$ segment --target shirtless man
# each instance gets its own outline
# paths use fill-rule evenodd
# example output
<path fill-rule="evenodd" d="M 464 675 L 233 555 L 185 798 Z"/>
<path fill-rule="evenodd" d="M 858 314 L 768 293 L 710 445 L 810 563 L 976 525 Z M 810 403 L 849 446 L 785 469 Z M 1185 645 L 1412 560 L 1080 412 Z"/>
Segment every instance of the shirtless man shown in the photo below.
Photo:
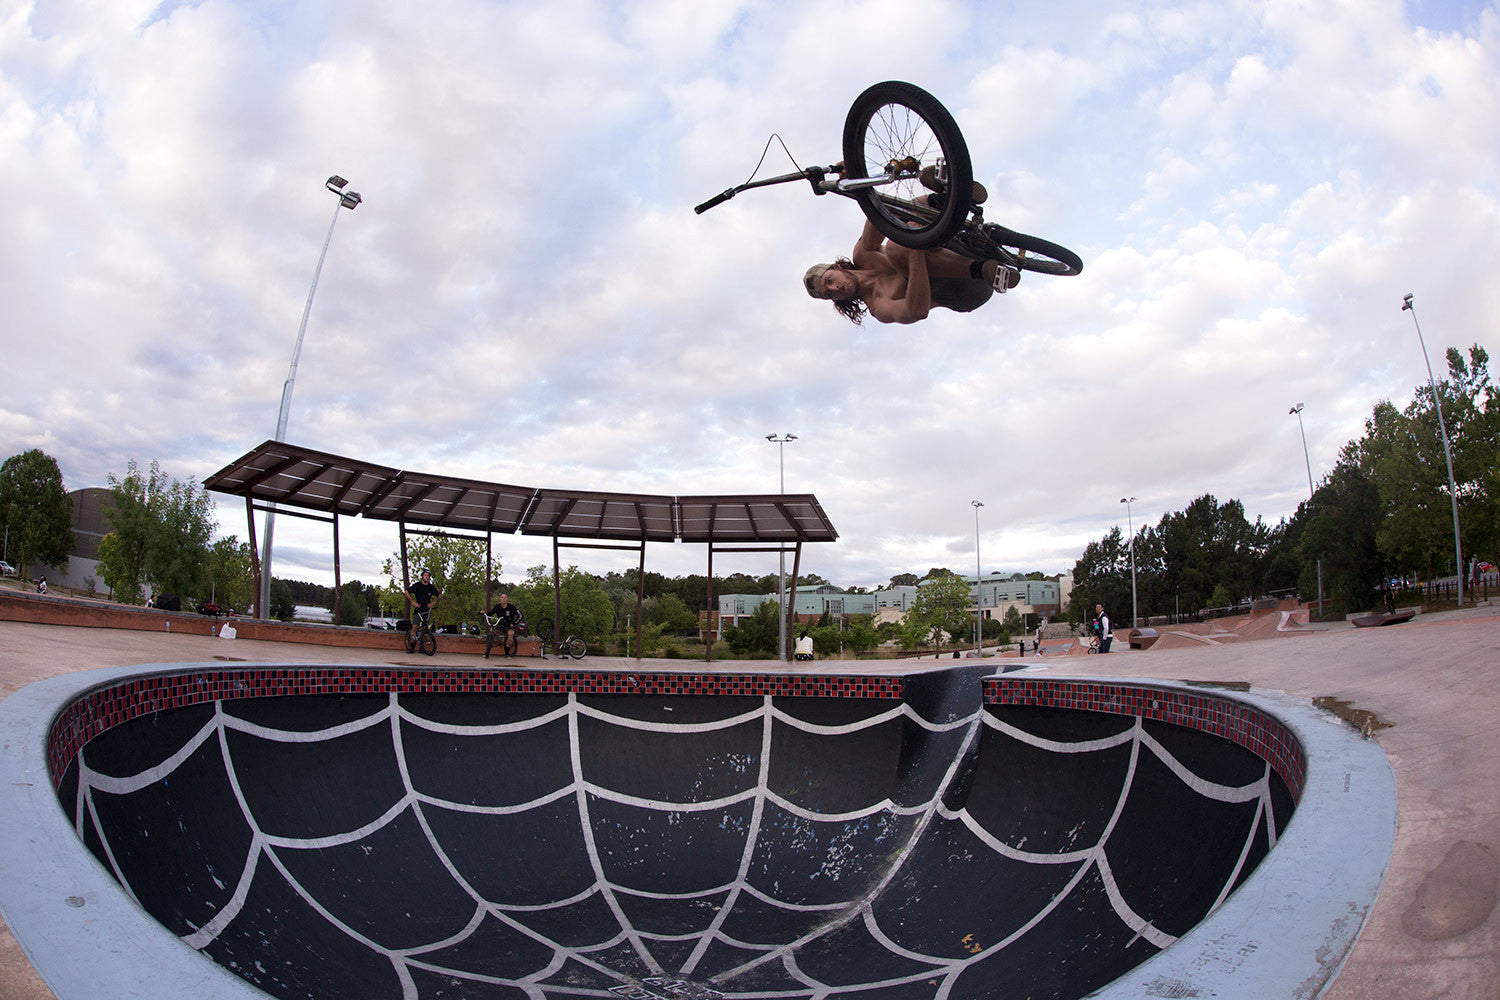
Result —
<path fill-rule="evenodd" d="M 947 249 L 915 251 L 885 239 L 867 220 L 851 257 L 809 267 L 804 276 L 804 287 L 811 297 L 831 300 L 837 310 L 858 325 L 866 311 L 879 322 L 907 324 L 925 319 L 934 306 L 969 313 L 987 301 L 995 291 L 1005 291 L 1019 283 L 1019 269 L 993 261 L 973 261 Z M 982 186 L 975 183 L 974 204 L 981 204 L 987 195 Z"/>

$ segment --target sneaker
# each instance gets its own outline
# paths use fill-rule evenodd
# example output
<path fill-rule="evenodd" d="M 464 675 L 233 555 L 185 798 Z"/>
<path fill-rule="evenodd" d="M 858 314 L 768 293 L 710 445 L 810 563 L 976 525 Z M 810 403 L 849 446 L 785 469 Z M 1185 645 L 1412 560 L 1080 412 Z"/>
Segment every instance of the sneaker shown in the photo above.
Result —
<path fill-rule="evenodd" d="M 929 190 L 940 193 L 946 190 L 946 182 L 938 177 L 938 168 L 934 165 L 930 165 L 922 169 L 919 175 L 920 183 Z M 987 191 L 981 183 L 974 181 L 972 187 L 972 194 L 971 203 L 976 206 L 984 204 L 987 200 Z"/>
<path fill-rule="evenodd" d="M 1015 287 L 1020 281 L 1020 270 L 1014 266 L 1006 265 L 994 260 L 987 260 L 981 266 L 981 273 L 985 280 L 990 283 L 996 292 L 1003 293 Z"/>

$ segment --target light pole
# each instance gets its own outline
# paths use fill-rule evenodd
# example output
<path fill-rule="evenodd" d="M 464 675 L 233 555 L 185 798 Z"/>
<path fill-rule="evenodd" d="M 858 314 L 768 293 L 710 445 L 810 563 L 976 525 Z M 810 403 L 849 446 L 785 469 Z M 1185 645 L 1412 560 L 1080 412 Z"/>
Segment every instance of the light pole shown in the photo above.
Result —
<path fill-rule="evenodd" d="M 787 624 L 788 620 L 786 602 L 784 548 L 779 553 L 778 594 L 779 640 L 778 659 L 785 662 L 787 646 Z M 797 435 L 787 433 L 779 437 L 775 434 L 766 434 L 766 440 L 778 444 L 780 473 L 779 492 L 784 495 L 784 444 L 797 440 Z"/>
<path fill-rule="evenodd" d="M 1429 383 L 1438 419 L 1447 470 L 1454 531 L 1457 589 L 1457 602 L 1460 608 L 1463 604 L 1463 568 L 1456 486 L 1453 473 L 1450 444 L 1430 362 L 1415 311 L 1412 293 L 1404 295 L 1402 311 L 1411 311 L 1429 376 Z"/>
<path fill-rule="evenodd" d="M 363 200 L 357 192 L 345 191 L 348 181 L 337 175 L 329 177 L 325 183 L 326 189 L 339 197 L 320 253 L 304 308 L 287 377 L 284 383 L 274 441 L 284 441 L 299 359 L 316 288 L 340 209 L 354 210 Z M 266 514 L 262 551 L 260 591 L 257 612 L 260 617 L 268 617 L 274 526 L 274 504 L 270 504 Z"/>
<path fill-rule="evenodd" d="M 975 512 L 976 536 L 976 655 L 982 657 L 982 574 L 980 552 L 979 508 L 985 505 L 980 500 L 970 500 Z"/>
<path fill-rule="evenodd" d="M 1310 461 L 1301 414 L 1305 404 L 1298 402 L 1288 412 L 1297 416 L 1304 450 L 1304 456 L 1309 485 L 1310 505 L 1315 494 L 1310 468 Z M 1320 617 L 1323 611 L 1323 596 L 1321 562 L 1321 555 L 1317 561 L 1318 611 Z"/>
<path fill-rule="evenodd" d="M 1130 531 L 1130 551 L 1132 586 L 1132 627 L 1138 627 L 1137 599 L 1136 566 L 1134 551 L 1133 519 L 1130 505 L 1138 499 L 1133 497 L 1121 498 L 1120 502 L 1126 504 L 1128 524 Z"/>

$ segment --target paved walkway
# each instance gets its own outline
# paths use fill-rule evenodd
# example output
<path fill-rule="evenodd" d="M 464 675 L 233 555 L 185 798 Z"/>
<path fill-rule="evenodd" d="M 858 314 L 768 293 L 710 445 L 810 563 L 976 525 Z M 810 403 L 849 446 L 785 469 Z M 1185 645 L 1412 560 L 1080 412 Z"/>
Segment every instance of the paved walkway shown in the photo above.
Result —
<path fill-rule="evenodd" d="M 1053 674 L 1237 682 L 1309 697 L 1333 696 L 1357 712 L 1373 713 L 1374 736 L 1393 762 L 1399 794 L 1398 832 L 1391 868 L 1376 906 L 1343 972 L 1324 996 L 1329 1000 L 1496 999 L 1500 973 L 1500 924 L 1494 913 L 1500 873 L 1500 695 L 1493 678 L 1500 669 L 1500 609 L 1488 607 L 1421 617 L 1405 625 L 1378 629 L 1320 628 L 1256 641 L 1136 652 L 1116 646 L 1111 655 L 1024 661 L 1028 667 Z M 44 676 L 98 667 L 177 662 L 399 663 L 426 666 L 479 666 L 486 662 L 470 655 L 408 656 L 398 650 L 364 650 L 0 621 L 0 698 Z M 0 1000 L 52 1000 L 6 928 L 0 925 Z M 909 671 L 915 662 L 787 664 L 798 673 Z M 577 665 L 595 669 L 642 669 L 636 660 L 591 657 Z M 647 670 L 701 670 L 702 661 L 646 661 Z M 768 662 L 715 662 L 717 670 L 766 670 Z"/>

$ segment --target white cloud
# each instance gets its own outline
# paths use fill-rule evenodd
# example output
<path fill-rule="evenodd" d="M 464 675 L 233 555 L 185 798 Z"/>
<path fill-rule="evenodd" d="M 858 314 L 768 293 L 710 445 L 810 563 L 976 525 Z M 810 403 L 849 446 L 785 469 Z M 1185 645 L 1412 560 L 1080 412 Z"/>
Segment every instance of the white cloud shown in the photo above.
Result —
<path fill-rule="evenodd" d="M 1478 341 L 1496 351 L 1500 18 L 1492 2 L 1434 18 L 1396 3 L 1067 3 L 1012 11 L 959 1 L 919 10 L 887 0 L 712 5 L 500 2 L 265 4 L 210 0 L 192 4 L 54 2 L 0 14 L 0 188 L 14 195 L 0 266 L 9 377 L 0 400 L 0 450 L 42 447 L 58 457 L 69 486 L 100 485 L 132 459 L 200 478 L 270 435 L 293 341 L 334 203 L 321 182 L 339 172 L 366 200 L 339 217 L 309 323 L 288 436 L 301 444 L 403 467 L 531 485 L 669 493 L 774 491 L 777 459 L 763 435 L 788 430 L 787 489 L 818 494 L 842 538 L 804 553 L 805 567 L 846 584 L 870 584 L 942 563 L 966 568 L 978 497 L 986 567 L 1061 570 L 1117 520 L 1121 492 L 1137 495 L 1143 524 L 1208 491 L 1276 520 L 1306 493 L 1299 441 L 1285 408 L 1303 400 L 1314 475 L 1325 472 L 1378 398 L 1405 399 L 1425 374 L 1400 294 L 1416 292 L 1431 350 Z M 853 205 L 796 186 L 748 192 L 700 217 L 690 207 L 749 175 L 773 131 L 800 164 L 837 160 L 844 109 L 866 84 L 907 78 L 938 94 L 964 126 L 993 219 L 1077 248 L 1087 265 L 1077 279 L 1027 275 L 1017 291 L 969 315 L 941 314 L 915 327 L 851 326 L 799 289 L 803 268 L 849 249 L 862 221 Z M 321 579 L 332 575 L 325 530 L 280 522 L 278 564 Z M 395 543 L 390 526 L 353 524 L 343 530 L 345 576 L 372 578 Z M 666 573 L 703 571 L 701 550 L 653 547 L 647 565 Z M 545 542 L 499 538 L 508 572 L 551 559 Z M 780 143 L 771 143 L 761 175 L 791 169 Z M 243 507 L 226 504 L 222 528 L 243 535 Z M 614 556 L 583 554 L 573 560 L 604 571 Z"/>

